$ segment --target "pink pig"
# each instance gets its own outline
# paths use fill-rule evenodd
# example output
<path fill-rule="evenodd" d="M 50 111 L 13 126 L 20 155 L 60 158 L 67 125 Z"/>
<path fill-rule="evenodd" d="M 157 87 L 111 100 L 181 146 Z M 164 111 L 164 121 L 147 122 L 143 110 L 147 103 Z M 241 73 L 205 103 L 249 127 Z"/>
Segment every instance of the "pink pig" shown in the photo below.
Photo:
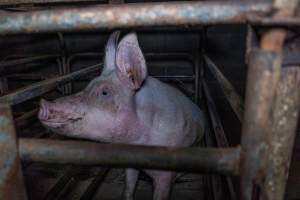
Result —
<path fill-rule="evenodd" d="M 58 99 L 53 102 L 49 102 L 45 100 L 41 100 L 40 110 L 38 115 L 41 122 L 47 127 L 57 133 L 78 138 L 84 138 L 106 142 L 145 145 L 151 145 L 177 147 L 183 147 L 190 146 L 197 140 L 203 136 L 206 128 L 205 118 L 203 112 L 190 100 L 178 90 L 150 76 L 147 76 L 147 68 L 146 63 L 135 33 L 128 33 L 118 44 L 119 33 L 118 31 L 111 34 L 106 46 L 104 68 L 101 75 L 90 82 L 88 86 L 82 91 L 76 94 Z M 172 185 L 176 176 L 175 172 L 162 171 L 156 170 L 143 170 L 153 179 L 154 189 L 153 200 L 168 200 Z M 134 193 L 138 177 L 139 171 L 135 169 L 126 169 L 126 184 L 124 192 L 124 199 L 129 200 L 134 200 Z"/>

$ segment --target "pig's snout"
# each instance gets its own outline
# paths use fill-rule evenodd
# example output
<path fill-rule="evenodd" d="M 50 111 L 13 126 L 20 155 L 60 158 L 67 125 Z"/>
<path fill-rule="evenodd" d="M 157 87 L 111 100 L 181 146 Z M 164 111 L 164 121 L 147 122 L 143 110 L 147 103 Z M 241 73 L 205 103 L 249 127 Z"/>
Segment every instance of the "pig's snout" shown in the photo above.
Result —
<path fill-rule="evenodd" d="M 51 103 L 43 99 L 41 99 L 40 103 L 40 107 L 38 115 L 38 118 L 41 120 L 47 120 L 49 117 L 49 104 Z"/>

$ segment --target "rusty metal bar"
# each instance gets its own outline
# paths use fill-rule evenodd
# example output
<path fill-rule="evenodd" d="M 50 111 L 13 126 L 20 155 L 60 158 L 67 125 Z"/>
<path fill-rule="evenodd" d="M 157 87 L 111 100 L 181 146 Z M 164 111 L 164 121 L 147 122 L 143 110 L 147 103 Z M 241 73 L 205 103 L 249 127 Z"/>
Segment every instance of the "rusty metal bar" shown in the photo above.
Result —
<path fill-rule="evenodd" d="M 254 48 L 258 48 L 259 47 L 259 43 L 258 38 L 255 32 L 253 27 L 251 25 L 247 25 L 247 30 L 246 43 L 245 60 L 246 64 L 248 64 L 249 58 L 250 53 L 251 53 Z"/>
<path fill-rule="evenodd" d="M 4 96 L 0 97 L 0 103 L 7 103 L 12 105 L 20 103 L 38 96 L 43 94 L 53 89 L 60 84 L 64 83 L 77 78 L 85 75 L 89 73 L 94 72 L 99 69 L 99 67 L 103 65 L 101 64 L 98 64 L 91 66 L 77 71 L 67 75 L 53 78 L 33 84 L 27 87 L 23 88 L 20 89 L 14 92 Z"/>
<path fill-rule="evenodd" d="M 259 185 L 263 175 L 259 174 L 261 169 L 265 167 L 265 161 L 266 163 L 265 155 L 267 150 L 268 140 L 270 140 L 270 132 L 271 122 L 270 118 L 272 109 L 272 101 L 274 98 L 277 84 L 279 79 L 281 63 L 281 55 L 273 52 L 257 49 L 252 51 L 249 57 L 249 63 L 247 80 L 245 108 L 242 131 L 242 141 L 241 170 L 241 200 L 251 200 L 254 185 Z"/>
<path fill-rule="evenodd" d="M 174 2 L 152 3 L 123 4 L 119 5 L 100 5 L 83 8 L 69 8 L 18 13 L 1 12 L 0 17 L 0 34 L 32 33 L 39 32 L 75 31 L 96 29 L 103 28 L 110 28 L 137 27 L 143 26 L 190 25 L 227 24 L 225 23 L 246 23 L 250 17 L 256 14 L 265 15 L 269 14 L 272 10 L 272 4 L 268 3 L 232 2 L 207 2 L 195 1 L 193 2 Z"/>
<path fill-rule="evenodd" d="M 261 40 L 261 48 L 265 49 L 266 50 L 275 51 L 279 52 L 282 51 L 283 44 L 287 34 L 287 30 L 283 28 L 272 28 L 262 35 Z M 292 0 L 294 1 L 286 0 L 274 0 L 274 6 L 277 10 L 277 11 L 272 18 L 273 19 L 284 18 L 289 17 L 293 17 L 297 9 L 298 4 L 300 0 Z"/>
<path fill-rule="evenodd" d="M 264 199 L 275 200 L 283 200 L 284 198 L 285 187 L 288 176 L 290 162 L 294 143 L 296 127 L 297 126 L 300 102 L 300 67 L 289 67 L 287 68 L 283 68 L 280 81 L 277 87 L 273 113 L 272 136 L 269 146 L 267 174 L 262 191 L 263 192 Z"/>
<path fill-rule="evenodd" d="M 181 171 L 189 171 L 213 173 L 217 173 L 229 175 L 237 175 L 239 171 L 239 164 L 240 154 L 239 147 L 222 149 L 210 148 L 201 148 L 197 147 L 191 148 L 178 148 L 139 146 L 115 144 L 104 144 L 89 142 L 68 141 L 33 139 L 19 139 L 19 149 L 21 158 L 26 161 L 33 161 L 51 163 L 90 165 L 100 165 L 116 167 L 133 167 L 142 168 L 161 169 Z"/>
<path fill-rule="evenodd" d="M 242 122 L 244 110 L 244 107 L 242 99 L 238 93 L 236 91 L 233 86 L 230 82 L 223 74 L 218 68 L 207 55 L 203 55 L 208 67 L 212 73 L 215 78 L 218 82 L 222 89 L 222 90 L 231 106 L 234 112 L 240 121 L 241 122 Z"/>
<path fill-rule="evenodd" d="M 0 199 L 19 200 L 27 200 L 21 169 L 18 152 L 14 125 L 10 107 L 6 104 L 0 104 L 0 147 L 1 151 L 0 156 Z"/>
<path fill-rule="evenodd" d="M 0 5 L 3 6 L 15 5 L 22 4 L 41 4 L 58 3 L 75 3 L 73 2 L 79 3 L 83 2 L 100 3 L 107 2 L 107 0 L 0 0 Z"/>

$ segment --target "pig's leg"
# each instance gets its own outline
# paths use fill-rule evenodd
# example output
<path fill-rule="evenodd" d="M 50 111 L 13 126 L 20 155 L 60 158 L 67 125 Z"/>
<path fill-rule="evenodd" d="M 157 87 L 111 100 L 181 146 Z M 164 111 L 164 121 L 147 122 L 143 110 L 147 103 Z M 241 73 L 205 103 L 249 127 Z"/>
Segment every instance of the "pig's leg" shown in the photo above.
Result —
<path fill-rule="evenodd" d="M 168 200 L 169 198 L 173 182 L 176 174 L 172 172 L 160 172 L 153 176 L 154 191 L 153 200 Z"/>
<path fill-rule="evenodd" d="M 125 185 L 124 196 L 125 200 L 133 200 L 134 198 L 134 194 L 136 186 L 137 181 L 138 179 L 139 171 L 134 169 L 126 169 L 125 173 L 126 175 L 126 181 Z"/>

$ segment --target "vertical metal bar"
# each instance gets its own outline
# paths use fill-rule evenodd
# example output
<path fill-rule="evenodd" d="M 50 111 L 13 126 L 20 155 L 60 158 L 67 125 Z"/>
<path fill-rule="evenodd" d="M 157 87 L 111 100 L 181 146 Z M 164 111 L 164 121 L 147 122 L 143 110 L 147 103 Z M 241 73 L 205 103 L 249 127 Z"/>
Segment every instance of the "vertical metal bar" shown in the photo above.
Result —
<path fill-rule="evenodd" d="M 14 125 L 12 116 L 11 111 L 9 105 L 5 104 L 0 104 L 0 148 L 1 152 L 0 157 L 0 199 L 7 200 L 27 200 L 20 164 L 17 145 Z"/>
<path fill-rule="evenodd" d="M 212 98 L 207 85 L 205 81 L 203 83 L 203 89 L 206 99 L 208 111 L 211 120 L 213 131 L 214 129 L 214 133 L 216 140 L 218 148 L 219 147 L 229 147 L 229 143 L 225 133 L 220 119 L 216 109 L 215 103 Z M 230 195 L 230 200 L 236 200 L 237 198 L 233 185 L 231 178 L 227 176 L 226 178 L 225 176 L 225 180 L 227 184 Z"/>
<path fill-rule="evenodd" d="M 60 70 L 59 68 L 60 75 L 66 75 L 70 73 L 71 72 L 70 65 L 68 65 L 67 58 L 67 53 L 66 46 L 64 38 L 63 33 L 59 32 L 58 34 L 60 47 L 61 53 L 61 65 L 59 65 Z M 72 90 L 72 85 L 71 83 L 67 83 L 62 86 L 64 96 L 65 95 L 67 95 L 71 94 Z"/>
<path fill-rule="evenodd" d="M 194 81 L 195 86 L 194 87 L 195 93 L 194 102 L 195 100 L 196 104 L 199 104 L 200 96 L 200 72 L 201 56 L 200 54 L 201 48 L 200 44 L 201 40 L 201 35 L 199 34 L 198 33 L 196 41 L 197 43 L 197 48 L 194 56 L 195 60 L 194 70 L 195 76 L 195 83 Z"/>
<path fill-rule="evenodd" d="M 257 36 L 252 26 L 249 24 L 248 26 L 247 24 L 247 29 L 246 44 L 245 59 L 245 63 L 248 64 L 249 56 L 252 51 L 254 48 L 258 48 L 259 46 L 259 41 Z"/>
<path fill-rule="evenodd" d="M 285 189 L 293 147 L 298 119 L 298 114 L 300 103 L 300 92 L 299 88 L 300 84 L 300 67 L 289 67 L 283 69 L 280 81 L 277 88 L 275 101 L 274 105 L 272 125 L 272 138 L 269 145 L 267 176 L 262 190 L 264 199 L 275 200 L 283 200 Z"/>
<path fill-rule="evenodd" d="M 280 54 L 275 53 L 258 49 L 252 52 L 249 57 L 249 62 L 247 82 L 246 93 L 245 108 L 242 131 L 242 145 L 241 168 L 241 200 L 252 200 L 252 193 L 255 185 L 259 185 L 262 178 L 263 178 L 264 174 L 260 174 L 262 169 L 265 167 L 266 161 L 265 156 L 267 148 L 267 142 L 270 134 L 271 120 L 272 100 L 274 99 L 277 83 L 279 79 L 281 63 L 281 58 Z"/>
<path fill-rule="evenodd" d="M 262 35 L 260 43 L 261 50 L 253 51 L 254 54 L 250 53 L 249 62 L 249 67 L 246 94 L 245 113 L 243 127 L 242 148 L 243 150 L 241 164 L 241 190 L 242 200 L 251 200 L 252 198 L 253 191 L 259 191 L 259 193 L 255 194 L 259 199 L 274 200 L 268 197 L 275 191 L 269 190 L 266 186 L 267 182 L 268 170 L 270 163 L 268 159 L 268 156 L 272 150 L 272 145 L 275 141 L 272 132 L 274 131 L 272 127 L 272 109 L 280 75 L 281 61 L 282 54 L 281 52 L 287 32 L 287 30 L 280 28 L 272 28 Z M 273 16 L 273 19 L 285 17 L 292 17 L 294 14 L 299 0 L 288 1 L 290 0 L 274 0 L 274 7 L 278 9 Z M 271 177 L 271 183 L 274 181 Z"/>

